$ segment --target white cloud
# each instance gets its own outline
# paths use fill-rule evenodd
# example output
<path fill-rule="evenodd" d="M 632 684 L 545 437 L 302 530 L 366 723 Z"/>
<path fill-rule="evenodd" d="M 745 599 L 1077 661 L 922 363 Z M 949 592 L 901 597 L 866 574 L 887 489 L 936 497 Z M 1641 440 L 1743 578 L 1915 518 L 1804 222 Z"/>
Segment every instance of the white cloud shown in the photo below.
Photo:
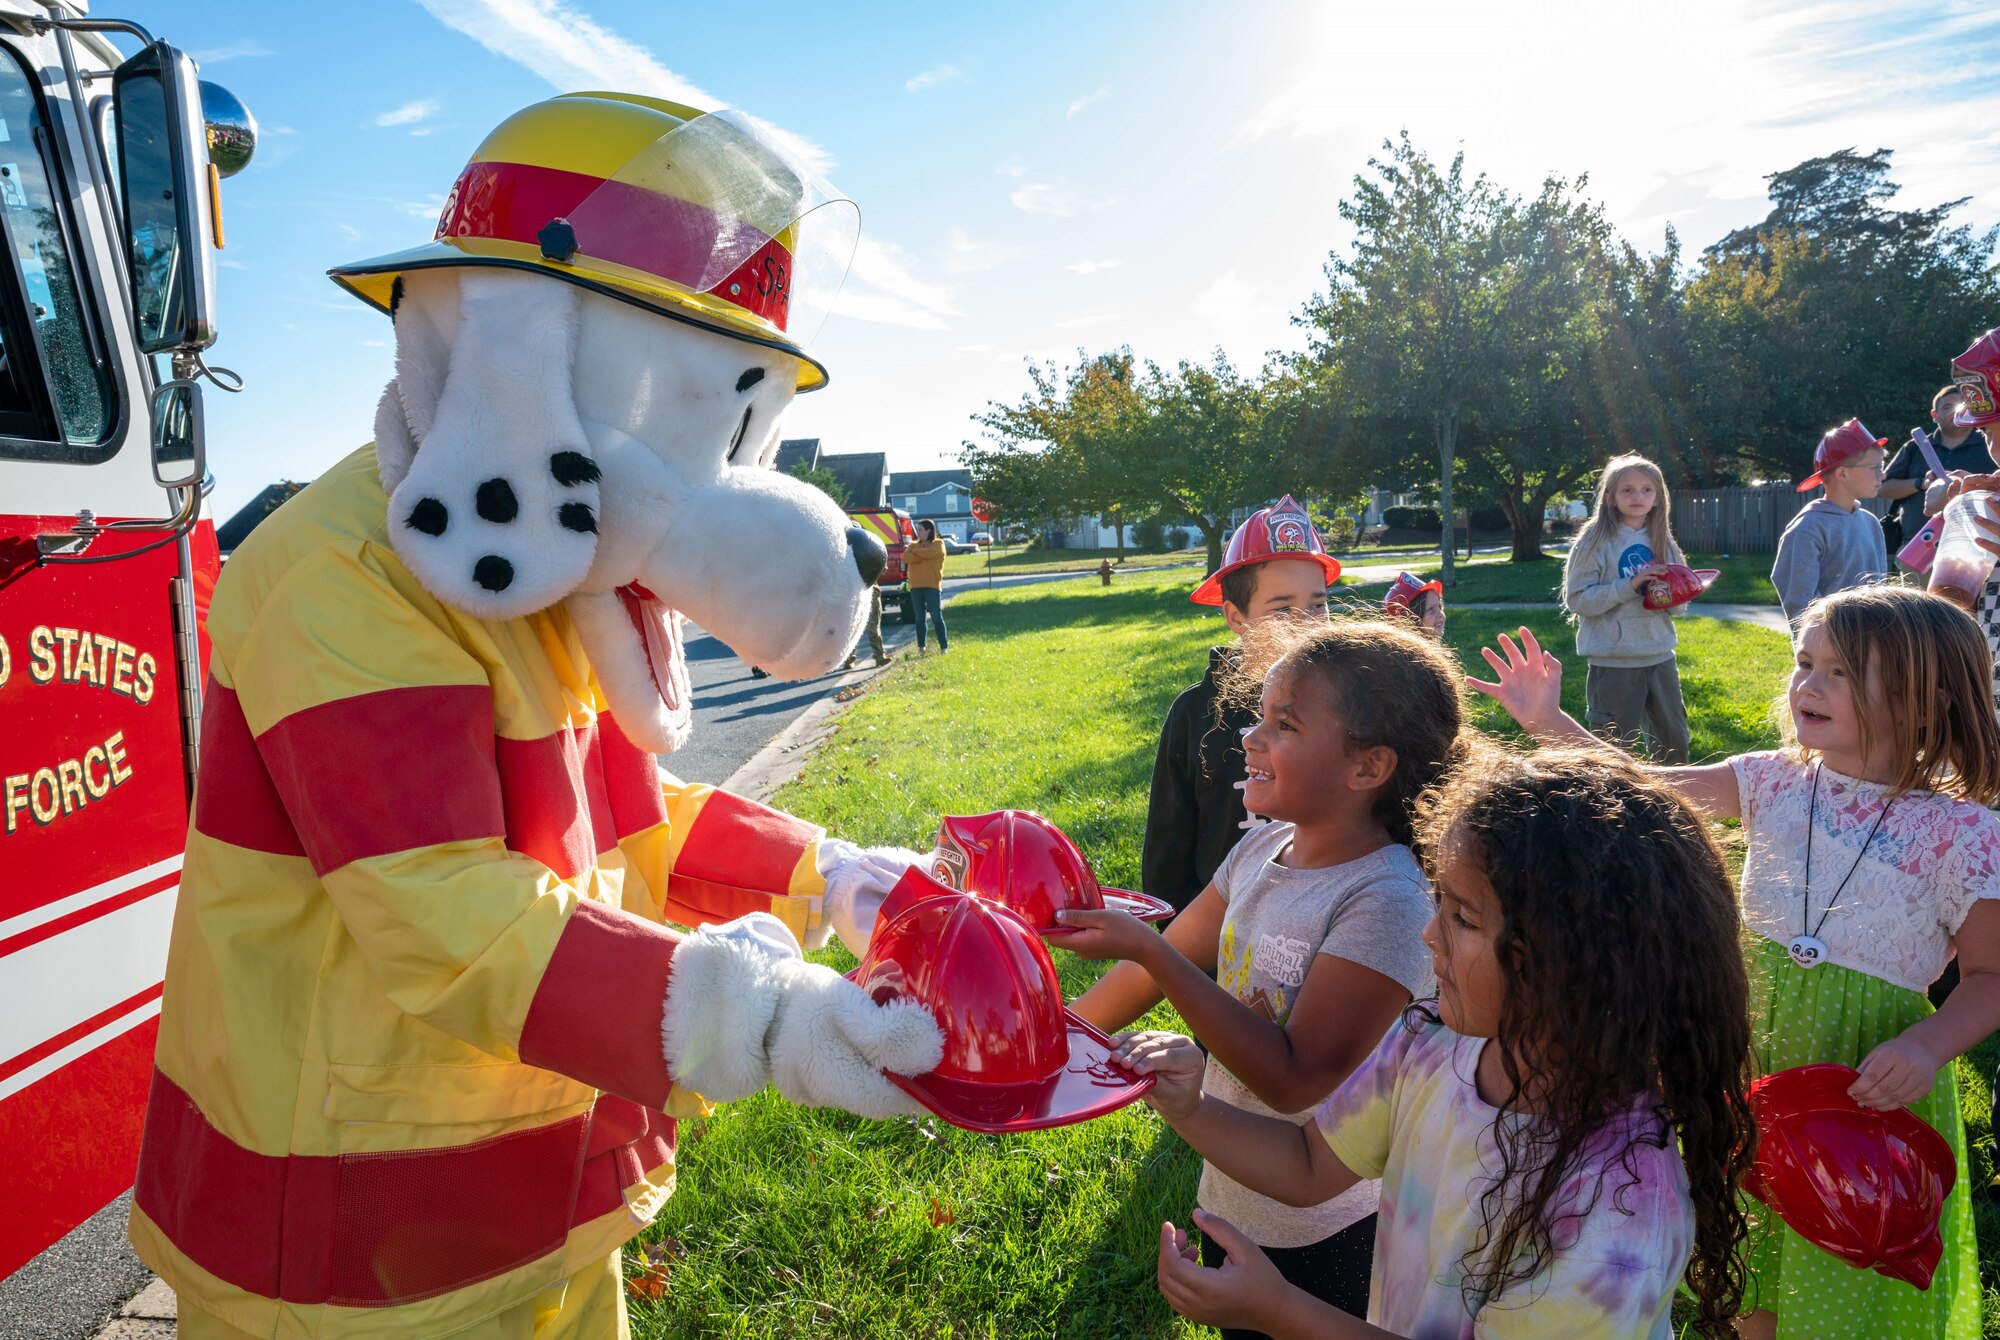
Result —
<path fill-rule="evenodd" d="M 563 0 L 417 0 L 441 23 L 470 37 L 496 55 L 519 63 L 556 89 L 566 92 L 584 88 L 608 88 L 645 94 L 708 110 L 727 105 L 726 101 L 661 64 L 649 49 L 600 25 L 586 13 Z M 794 133 L 758 121 L 782 145 L 815 171 L 826 172 L 834 161 L 825 149 Z"/>
<path fill-rule="evenodd" d="M 1123 314 L 1098 312 L 1083 314 L 1052 323 L 1051 329 L 1070 330 L 1081 329 L 1120 321 L 1124 319 Z"/>
<path fill-rule="evenodd" d="M 398 213 L 408 217 L 434 222 L 442 212 L 447 198 L 440 192 L 420 200 L 390 199 L 385 202 Z"/>
<path fill-rule="evenodd" d="M 1066 116 L 1073 118 L 1082 111 L 1096 103 L 1109 98 L 1110 92 L 1108 88 L 1101 87 L 1094 91 L 1069 103 L 1066 110 Z"/>
<path fill-rule="evenodd" d="M 949 329 L 946 317 L 963 315 L 953 306 L 953 289 L 948 285 L 919 278 L 913 271 L 913 258 L 892 243 L 864 236 L 857 248 L 847 280 L 832 310 L 849 319 L 938 331 Z"/>
<path fill-rule="evenodd" d="M 1015 207 L 1027 213 L 1067 218 L 1076 212 L 1077 202 L 1073 192 L 1052 183 L 1035 181 L 1024 183 L 1010 194 L 1009 199 Z"/>
<path fill-rule="evenodd" d="M 436 99 L 420 99 L 409 101 L 374 118 L 373 125 L 384 128 L 418 124 L 436 115 L 441 108 L 441 102 Z"/>
<path fill-rule="evenodd" d="M 300 132 L 296 128 L 277 124 L 260 126 L 253 160 L 248 171 L 261 171 L 276 167 L 294 154 L 299 147 Z"/>
<path fill-rule="evenodd" d="M 945 64 L 937 66 L 922 72 L 906 81 L 904 85 L 907 93 L 915 93 L 927 88 L 958 80 L 963 77 L 961 70 L 954 65 Z"/>
<path fill-rule="evenodd" d="M 1101 260 L 1083 259 L 1066 266 L 1067 270 L 1080 275 L 1088 275 L 1101 271 L 1116 268 L 1122 263 L 1117 259 L 1107 259 Z"/>
<path fill-rule="evenodd" d="M 991 271 L 1022 257 L 1024 248 L 977 240 L 961 227 L 949 229 L 945 267 L 949 274 L 973 274 Z"/>
<path fill-rule="evenodd" d="M 1233 267 L 1224 272 L 1196 297 L 1191 304 L 1191 310 L 1205 320 L 1219 324 L 1234 325 L 1241 321 L 1245 313 L 1251 309 L 1260 290 L 1246 282 Z"/>
<path fill-rule="evenodd" d="M 236 59 L 268 57 L 278 54 L 256 39 L 239 39 L 218 47 L 192 51 L 191 55 L 198 65 L 204 69 Z"/>

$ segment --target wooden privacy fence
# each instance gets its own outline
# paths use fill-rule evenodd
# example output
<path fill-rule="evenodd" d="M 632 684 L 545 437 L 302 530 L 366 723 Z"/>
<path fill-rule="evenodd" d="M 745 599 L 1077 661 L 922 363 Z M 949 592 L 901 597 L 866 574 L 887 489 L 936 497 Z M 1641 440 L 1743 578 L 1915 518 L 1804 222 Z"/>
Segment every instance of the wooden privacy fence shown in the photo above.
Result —
<path fill-rule="evenodd" d="M 1774 553 L 1780 534 L 1795 515 L 1820 493 L 1798 493 L 1790 484 L 1774 484 L 1675 494 L 1672 507 L 1674 533 L 1684 551 L 1710 553 Z M 1878 499 L 1862 504 L 1880 516 L 1885 505 Z"/>

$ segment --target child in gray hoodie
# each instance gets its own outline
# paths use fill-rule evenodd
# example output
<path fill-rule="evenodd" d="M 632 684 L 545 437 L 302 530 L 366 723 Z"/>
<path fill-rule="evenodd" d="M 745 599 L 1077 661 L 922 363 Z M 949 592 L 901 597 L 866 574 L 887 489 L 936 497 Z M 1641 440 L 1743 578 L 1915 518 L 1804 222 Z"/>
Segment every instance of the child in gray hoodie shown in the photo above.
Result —
<path fill-rule="evenodd" d="M 1677 636 L 1671 611 L 1648 610 L 1643 603 L 1645 585 L 1668 565 L 1686 561 L 1671 533 L 1669 496 L 1661 470 L 1644 456 L 1624 455 L 1607 462 L 1598 484 L 1592 516 L 1572 544 L 1564 568 L 1564 604 L 1577 624 L 1577 652 L 1586 660 L 1586 719 L 1591 729 L 1629 749 L 1636 748 L 1643 728 L 1654 761 L 1675 766 L 1689 762 L 1689 733 L 1675 655 Z"/>

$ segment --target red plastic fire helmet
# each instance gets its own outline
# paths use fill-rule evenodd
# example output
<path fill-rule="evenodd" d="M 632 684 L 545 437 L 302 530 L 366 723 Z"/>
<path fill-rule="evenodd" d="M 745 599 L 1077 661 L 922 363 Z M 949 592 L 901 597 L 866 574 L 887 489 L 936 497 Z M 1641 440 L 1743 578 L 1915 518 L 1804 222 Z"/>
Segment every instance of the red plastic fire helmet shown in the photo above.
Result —
<path fill-rule="evenodd" d="M 1797 485 L 1796 492 L 1806 492 L 1821 485 L 1825 474 L 1865 451 L 1889 445 L 1887 438 L 1874 438 L 1856 417 L 1851 419 L 1824 434 L 1817 445 L 1814 455 L 1814 473 Z"/>
<path fill-rule="evenodd" d="M 1039 934 L 1053 937 L 1072 933 L 1076 928 L 1059 925 L 1055 914 L 1062 909 L 1121 909 L 1145 921 L 1161 921 L 1175 914 L 1171 904 L 1145 894 L 1100 886 L 1087 859 L 1069 838 L 1050 821 L 1031 811 L 1004 810 L 977 816 L 943 818 L 928 869 L 933 878 L 955 890 L 976 894 L 1013 909 Z"/>
<path fill-rule="evenodd" d="M 1305 510 L 1289 493 L 1273 506 L 1254 512 L 1232 535 L 1221 567 L 1204 581 L 1190 597 L 1193 603 L 1217 607 L 1223 603 L 1221 580 L 1226 574 L 1252 564 L 1285 558 L 1310 559 L 1322 566 L 1328 587 L 1334 583 L 1342 571 L 1339 562 L 1325 553 L 1324 545 Z"/>
<path fill-rule="evenodd" d="M 1642 603 L 1646 609 L 1660 611 L 1672 609 L 1689 602 L 1705 593 L 1720 574 L 1719 570 L 1693 570 L 1681 564 L 1670 564 L 1652 581 L 1647 583 Z"/>
<path fill-rule="evenodd" d="M 1422 618 L 1421 602 L 1426 593 L 1435 593 L 1442 597 L 1443 589 L 1440 579 L 1423 582 L 1407 571 L 1399 573 L 1383 598 L 1384 614 L 1397 615 L 1417 620 Z"/>
<path fill-rule="evenodd" d="M 2000 423 L 2000 404 L 1995 404 L 2000 391 L 2000 327 L 1988 331 L 1951 362 L 1951 376 L 1963 395 L 1957 421 L 1960 426 L 1976 427 Z"/>
<path fill-rule="evenodd" d="M 850 977 L 878 1003 L 913 998 L 930 1010 L 945 1037 L 942 1061 L 934 1070 L 913 1078 L 884 1073 L 929 1110 L 958 1127 L 987 1132 L 1025 1131 L 1072 1124 L 1111 1112 L 1150 1091 L 1154 1080 L 1110 1064 L 1111 1039 L 1064 1008 L 1057 974 L 1046 947 L 1021 917 L 990 900 L 948 889 L 912 867 L 884 902 L 865 957 Z"/>
<path fill-rule="evenodd" d="M 1858 1077 L 1855 1069 L 1834 1065 L 1808 1065 L 1768 1075 L 1752 1084 L 1750 1102 L 1759 1137 L 1757 1158 L 1744 1186 L 1805 1240 L 1851 1264 L 1927 1290 L 1941 1256 L 1940 1216 L 1957 1174 L 1952 1149 L 1936 1131 L 1908 1110 L 1876 1111 L 1861 1107 L 1846 1092 Z"/>

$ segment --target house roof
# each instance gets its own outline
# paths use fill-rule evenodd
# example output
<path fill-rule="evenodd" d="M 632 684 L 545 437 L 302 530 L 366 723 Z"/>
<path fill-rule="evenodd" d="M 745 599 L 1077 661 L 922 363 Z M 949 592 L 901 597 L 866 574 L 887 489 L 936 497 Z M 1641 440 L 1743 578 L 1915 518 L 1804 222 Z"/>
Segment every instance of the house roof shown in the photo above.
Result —
<path fill-rule="evenodd" d="M 969 491 L 972 487 L 969 471 L 961 468 L 897 472 L 889 476 L 888 489 L 891 494 L 922 494 L 931 492 L 953 483 Z"/>
<path fill-rule="evenodd" d="M 796 467 L 803 465 L 808 470 L 816 468 L 820 454 L 820 439 L 816 438 L 782 439 L 772 467 L 780 473 L 792 473 Z"/>
<path fill-rule="evenodd" d="M 885 505 L 887 473 L 885 452 L 861 452 L 857 453 L 820 454 L 817 467 L 832 471 L 846 495 L 849 507 L 877 507 Z"/>
<path fill-rule="evenodd" d="M 307 486 L 297 481 L 283 480 L 267 486 L 227 520 L 216 528 L 217 545 L 222 554 L 227 555 L 242 543 L 257 525 L 291 497 Z"/>

